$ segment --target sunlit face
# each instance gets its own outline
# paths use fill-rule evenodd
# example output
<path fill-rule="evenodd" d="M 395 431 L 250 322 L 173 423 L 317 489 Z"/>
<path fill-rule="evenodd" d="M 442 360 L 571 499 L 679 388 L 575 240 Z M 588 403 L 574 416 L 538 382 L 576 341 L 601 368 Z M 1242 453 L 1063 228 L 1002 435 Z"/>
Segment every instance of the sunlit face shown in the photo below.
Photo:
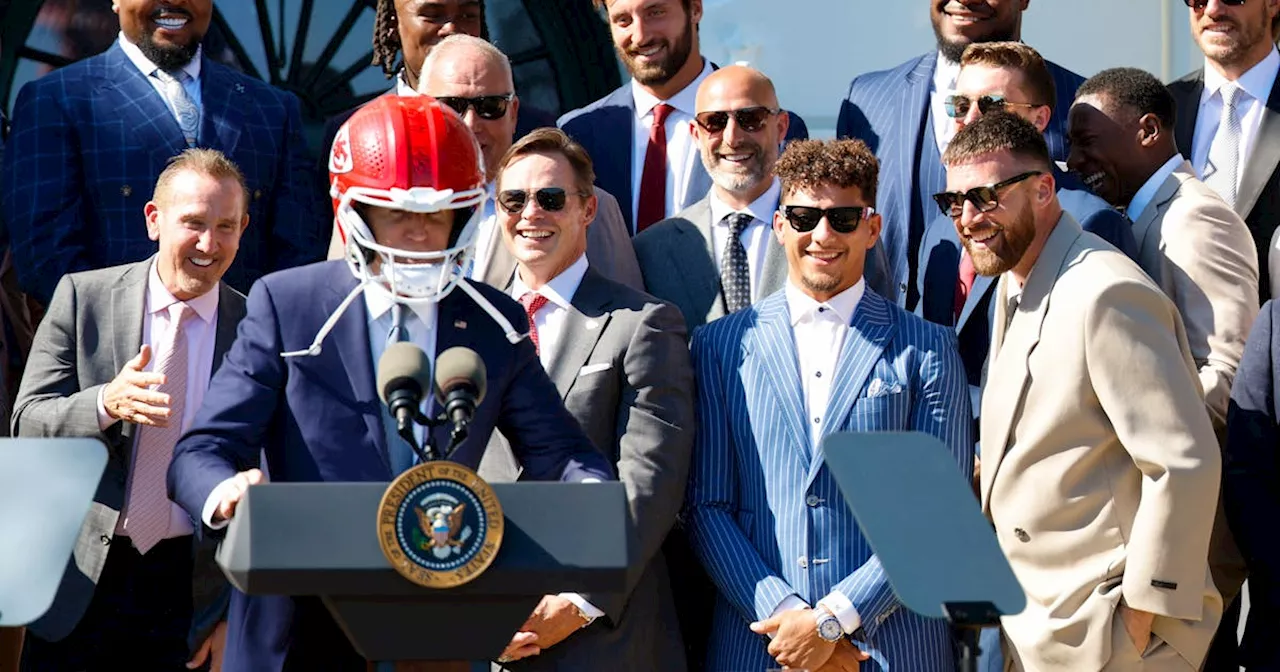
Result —
<path fill-rule="evenodd" d="M 480 0 L 395 0 L 396 22 L 405 66 L 413 73 L 415 81 L 431 48 L 449 35 L 464 34 L 480 38 L 483 25 L 483 10 Z"/>
<path fill-rule="evenodd" d="M 161 280 L 173 296 L 182 301 L 190 300 L 214 289 L 235 258 L 242 233 L 248 222 L 245 194 L 238 182 L 232 179 L 217 179 L 193 170 L 184 170 L 174 175 L 162 192 L 144 207 L 149 239 L 160 243 L 155 265 Z"/>
<path fill-rule="evenodd" d="M 689 12 L 685 11 L 682 0 L 613 0 L 607 3 L 608 20 L 615 49 L 627 70 L 638 83 L 649 86 L 658 86 L 670 81 L 691 58 L 698 55 L 694 53 L 695 25 L 701 20 L 702 0 L 692 0 Z"/>
<path fill-rule="evenodd" d="M 965 48 L 970 44 L 1003 41 L 1013 41 L 1019 39 L 1022 13 L 1028 6 L 1030 0 L 930 0 L 931 18 L 939 51 L 951 62 L 958 63 Z"/>
<path fill-rule="evenodd" d="M 727 125 L 720 132 L 711 132 L 694 122 L 693 131 L 699 143 L 702 162 L 713 181 L 719 188 L 734 194 L 745 194 L 759 190 L 766 183 L 772 181 L 771 171 L 778 158 L 780 143 L 785 134 L 788 123 L 787 114 L 769 114 L 761 128 L 753 132 L 743 128 L 732 114 L 728 115 Z M 699 92 L 697 100 L 697 112 L 728 112 L 757 108 L 777 109 L 777 99 L 766 88 L 739 81 L 707 81 Z"/>
<path fill-rule="evenodd" d="M 449 97 L 475 98 L 485 96 L 514 94 L 513 85 L 506 71 L 482 52 L 467 46 L 458 46 L 436 56 L 433 60 L 431 72 L 423 73 L 424 78 L 419 87 L 419 91 L 436 98 Z M 475 137 L 480 147 L 488 179 L 494 178 L 500 160 L 513 143 L 516 126 L 519 100 L 513 96 L 503 117 L 492 120 L 481 118 L 472 104 L 461 117 Z"/>
<path fill-rule="evenodd" d="M 774 216 L 774 232 L 787 253 L 789 280 L 797 287 L 816 300 L 825 301 L 856 284 L 863 276 L 866 251 L 874 245 L 879 236 L 881 221 L 878 214 L 862 220 L 852 233 L 840 233 L 832 229 L 825 216 L 812 231 L 802 233 L 795 230 L 782 213 L 781 208 Z M 859 187 L 842 188 L 828 185 L 811 189 L 801 189 L 781 195 L 781 206 L 792 205 L 815 207 L 825 209 L 837 207 L 874 207 L 874 203 L 864 198 Z"/>
<path fill-rule="evenodd" d="M 522 269 L 522 275 L 531 275 L 541 282 L 547 282 L 560 274 L 585 253 L 587 242 L 587 227 L 594 218 L 596 210 L 595 193 L 580 190 L 571 163 L 559 153 L 534 153 L 517 157 L 508 164 L 499 177 L 496 191 L 499 196 L 510 190 L 524 190 L 527 195 L 524 207 L 516 212 L 508 212 L 500 203 L 496 208 L 505 244 Z M 566 195 L 563 208 L 557 211 L 546 209 L 538 200 L 534 192 L 548 188 L 563 190 Z"/>
<path fill-rule="evenodd" d="M 1249 64 L 1255 59 L 1261 60 L 1274 42 L 1271 26 L 1272 19 L 1280 9 L 1280 0 L 1247 0 L 1243 5 L 1229 6 L 1217 0 L 1210 0 L 1205 6 L 1198 9 L 1189 9 L 1191 30 L 1194 38 L 1201 50 L 1210 61 L 1226 66 Z"/>
<path fill-rule="evenodd" d="M 139 47 L 143 54 L 158 67 L 167 70 L 174 70 L 186 65 L 195 55 L 199 45 L 208 30 L 212 15 L 212 0 L 115 0 L 112 6 L 119 18 L 121 31 L 130 42 Z"/>
<path fill-rule="evenodd" d="M 970 102 L 967 114 L 954 120 L 957 132 L 983 115 L 976 101 L 985 96 L 995 96 L 1007 101 L 1001 110 L 1016 115 L 1030 122 L 1043 132 L 1047 126 L 1051 111 L 1044 101 L 1035 99 L 1028 91 L 1023 73 L 1013 68 L 995 67 L 983 64 L 973 64 L 962 67 L 956 79 L 955 93 L 967 98 Z"/>
<path fill-rule="evenodd" d="M 990 212 L 982 212 L 971 202 L 965 203 L 960 217 L 953 220 L 959 238 L 972 259 L 977 273 L 986 276 L 995 276 L 1015 268 L 1034 243 L 1036 236 L 1035 196 L 1040 190 L 1053 188 L 1051 175 L 1033 176 L 998 190 L 998 205 Z M 947 166 L 947 192 L 966 192 L 973 188 L 996 184 L 1036 168 L 1029 166 L 1006 151 L 981 156 L 965 162 Z"/>
<path fill-rule="evenodd" d="M 1146 179 L 1141 166 L 1136 165 L 1139 150 L 1138 127 L 1135 114 L 1122 107 L 1112 110 L 1100 96 L 1086 96 L 1075 100 L 1068 117 L 1068 135 L 1070 143 L 1068 166 L 1071 171 L 1077 173 L 1090 190 L 1114 206 L 1126 206 Z"/>

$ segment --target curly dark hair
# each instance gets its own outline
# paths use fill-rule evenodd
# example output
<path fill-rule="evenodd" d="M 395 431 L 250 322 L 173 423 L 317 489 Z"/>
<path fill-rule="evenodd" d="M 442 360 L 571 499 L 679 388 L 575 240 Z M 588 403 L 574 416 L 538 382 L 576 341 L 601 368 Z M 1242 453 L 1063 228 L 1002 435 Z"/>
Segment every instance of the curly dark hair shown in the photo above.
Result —
<path fill-rule="evenodd" d="M 377 0 L 376 12 L 373 33 L 373 52 L 372 65 L 379 65 L 388 79 L 393 78 L 400 68 L 399 59 L 401 47 L 395 4 L 395 0 Z M 489 41 L 489 36 L 487 25 L 484 20 L 484 0 L 479 0 L 479 5 L 481 20 L 481 38 Z"/>
<path fill-rule="evenodd" d="M 840 188 L 857 187 L 868 202 L 874 204 L 876 199 L 879 165 L 877 158 L 861 139 L 842 139 L 838 140 L 798 140 L 790 142 L 775 164 L 773 171 L 780 181 L 783 196 L 792 194 L 801 189 L 808 190 L 828 185 Z"/>

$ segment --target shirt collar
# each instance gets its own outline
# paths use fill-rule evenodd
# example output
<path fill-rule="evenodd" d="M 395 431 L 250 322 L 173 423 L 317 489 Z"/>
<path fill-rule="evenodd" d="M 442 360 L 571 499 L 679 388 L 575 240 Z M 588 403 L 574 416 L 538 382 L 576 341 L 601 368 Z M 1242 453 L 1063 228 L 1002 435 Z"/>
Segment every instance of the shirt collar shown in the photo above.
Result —
<path fill-rule="evenodd" d="M 394 302 L 386 292 L 371 291 L 367 287 L 363 292 L 363 297 L 371 325 L 376 322 L 391 310 Z M 434 326 L 436 314 L 436 302 L 425 303 L 419 302 L 411 304 L 401 304 L 410 308 L 417 316 L 421 322 L 429 328 Z M 467 280 L 459 280 L 460 283 Z"/>
<path fill-rule="evenodd" d="M 404 70 L 403 69 L 395 76 L 395 85 L 394 90 L 396 95 L 403 96 L 413 96 L 420 95 L 414 88 L 410 86 L 405 78 Z"/>
<path fill-rule="evenodd" d="M 711 63 L 704 58 L 704 67 L 697 77 L 690 84 L 666 101 L 659 99 L 632 79 L 631 88 L 635 105 L 637 118 L 642 118 L 649 114 L 657 104 L 664 102 L 671 106 L 676 110 L 690 117 L 695 116 L 696 104 L 696 92 L 702 81 L 712 73 Z"/>
<path fill-rule="evenodd" d="M 141 71 L 144 76 L 150 77 L 159 68 L 142 53 L 139 47 L 127 39 L 121 31 L 118 38 L 121 47 L 127 57 Z M 198 82 L 201 70 L 202 46 L 198 46 L 195 54 L 189 62 L 181 68 L 194 82 Z"/>
<path fill-rule="evenodd" d="M 1264 102 L 1268 100 L 1273 85 L 1280 72 L 1280 54 L 1274 46 L 1269 54 L 1262 60 L 1240 76 L 1236 81 L 1237 85 L 1252 98 Z M 1218 70 L 1208 63 L 1207 58 L 1204 70 L 1204 90 L 1201 100 L 1207 100 L 1218 94 L 1220 90 L 1228 81 Z"/>
<path fill-rule="evenodd" d="M 153 259 L 148 274 L 147 297 L 147 313 L 152 314 L 168 311 L 169 307 L 181 301 L 172 295 L 159 276 L 157 264 Z M 204 294 L 184 302 L 190 307 L 207 323 L 211 323 L 216 316 L 219 300 L 219 285 Z"/>
<path fill-rule="evenodd" d="M 946 59 L 940 50 L 936 57 L 935 71 L 933 81 L 934 88 L 936 92 L 941 93 L 949 92 L 954 89 L 961 67 L 959 63 L 954 63 Z"/>
<path fill-rule="evenodd" d="M 771 225 L 772 221 L 772 214 L 778 206 L 780 191 L 780 180 L 774 178 L 769 189 L 742 211 L 756 219 Z M 739 211 L 724 203 L 720 198 L 715 189 L 711 189 L 710 204 L 713 225 L 728 225 L 723 221 L 726 217 Z"/>
<path fill-rule="evenodd" d="M 865 292 L 865 279 L 859 279 L 854 285 L 836 295 L 826 302 L 819 302 L 801 290 L 788 280 L 785 286 L 785 297 L 787 301 L 791 322 L 793 327 L 802 319 L 822 307 L 832 310 L 841 320 L 846 325 L 850 324 L 853 314 Z"/>
<path fill-rule="evenodd" d="M 1180 153 L 1170 158 L 1166 163 L 1154 172 L 1136 193 L 1126 209 L 1126 213 L 1130 219 L 1136 222 L 1141 215 L 1143 210 L 1148 206 L 1162 184 L 1185 160 Z"/>
<path fill-rule="evenodd" d="M 571 308 L 571 301 L 582 281 L 588 268 L 588 262 L 585 252 L 570 266 L 535 292 L 545 297 L 551 302 L 562 308 L 567 309 Z M 525 294 L 534 290 L 529 289 L 520 277 L 520 273 L 516 271 L 512 284 L 511 296 L 518 301 Z"/>

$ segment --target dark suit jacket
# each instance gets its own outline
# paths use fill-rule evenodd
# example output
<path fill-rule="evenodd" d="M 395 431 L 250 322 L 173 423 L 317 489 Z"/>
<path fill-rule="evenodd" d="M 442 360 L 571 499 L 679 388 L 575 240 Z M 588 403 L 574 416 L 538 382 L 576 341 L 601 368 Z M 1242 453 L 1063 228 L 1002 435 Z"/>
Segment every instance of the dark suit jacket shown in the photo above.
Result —
<path fill-rule="evenodd" d="M 388 482 L 393 476 L 370 352 L 367 312 L 360 299 L 341 315 L 318 356 L 284 359 L 279 353 L 307 349 L 322 324 L 357 284 L 344 261 L 330 261 L 272 274 L 255 283 L 237 338 L 223 366 L 215 377 L 194 425 L 178 444 L 168 476 L 169 495 L 197 520 L 214 487 L 239 471 L 258 465 L 260 447 L 264 449 L 271 479 L 276 482 L 357 481 Z M 576 481 L 590 477 L 609 480 L 614 472 L 561 403 L 528 338 L 511 345 L 501 328 L 461 290 L 455 290 L 438 303 L 437 353 L 459 344 L 475 350 L 487 365 L 487 395 L 477 409 L 468 435 L 449 459 L 475 469 L 495 426 L 514 439 L 515 451 L 531 479 Z M 276 669 L 286 662 L 303 666 L 298 669 L 331 669 L 326 661 L 359 660 L 320 603 L 282 596 L 252 597 L 232 591 L 225 671 Z M 478 283 L 476 287 L 519 331 L 528 330 L 522 306 L 497 290 Z M 448 446 L 448 427 L 434 429 L 436 446 Z"/>
<path fill-rule="evenodd" d="M 84 615 L 104 566 L 125 496 L 136 425 L 119 421 L 103 432 L 98 429 L 97 394 L 137 354 L 142 342 L 146 289 L 151 260 L 138 263 L 63 276 L 37 333 L 15 405 L 12 427 L 15 436 L 49 437 L 88 436 L 99 438 L 108 446 L 109 460 L 51 609 L 29 628 L 42 639 L 57 641 L 67 636 Z M 212 545 L 197 540 L 193 593 L 195 610 L 192 643 L 202 642 L 223 612 L 228 585 L 213 562 Z M 235 336 L 236 327 L 245 313 L 245 297 L 223 283 L 220 290 L 212 370 L 217 371 Z"/>
<path fill-rule="evenodd" d="M 1280 220 L 1280 86 L 1273 86 L 1264 114 L 1262 123 L 1242 175 L 1235 210 L 1245 221 L 1256 244 L 1258 255 L 1260 300 L 1265 302 L 1273 296 L 1270 264 L 1272 240 Z M 1204 88 L 1203 68 L 1167 85 L 1177 104 L 1175 136 L 1180 152 L 1190 160 L 1194 149 L 1194 133 L 1197 121 L 1201 96 Z"/>
<path fill-rule="evenodd" d="M 1275 521 L 1280 514 L 1280 388 L 1280 304 L 1273 298 L 1265 304 L 1253 326 L 1232 387 L 1223 460 L 1223 504 L 1232 534 L 1244 557 L 1249 573 L 1249 613 L 1241 646 L 1239 663 L 1251 670 L 1280 670 L 1280 641 L 1275 636 L 1280 630 L 1280 541 L 1274 533 Z"/>
<path fill-rule="evenodd" d="M 693 376 L 683 320 L 675 307 L 618 283 L 589 268 L 575 294 L 550 360 L 549 373 L 566 405 L 598 448 L 615 464 L 628 493 L 632 560 L 625 594 L 596 594 L 584 596 L 606 614 L 586 629 L 536 656 L 508 666 L 511 670 L 587 670 L 682 671 L 686 665 L 670 583 L 660 546 L 674 523 L 684 496 L 693 439 Z M 517 466 L 503 437 L 495 434 L 478 473 L 488 480 L 513 480 Z"/>
<path fill-rule="evenodd" d="M 928 127 L 930 95 L 937 57 L 937 52 L 930 52 L 889 69 L 860 75 L 852 80 L 846 99 L 841 102 L 836 136 L 862 139 L 881 161 L 876 204 L 883 219 L 881 235 L 896 286 L 906 295 L 906 289 L 918 281 L 909 271 L 917 250 L 912 244 L 913 211 L 920 197 L 920 176 L 926 170 L 917 164 L 922 140 L 934 140 L 933 127 Z M 1056 88 L 1057 103 L 1045 135 L 1053 160 L 1065 161 L 1068 153 L 1066 134 L 1067 115 L 1076 89 L 1085 79 L 1049 61 L 1048 66 Z M 920 229 L 914 232 L 914 240 L 922 240 L 924 231 L 937 209 L 926 208 L 922 218 L 914 220 Z M 932 175 L 945 174 L 938 166 L 931 166 Z M 924 185 L 929 190 L 938 185 Z"/>
<path fill-rule="evenodd" d="M 43 304 L 47 304 L 60 277 L 66 273 L 142 260 L 154 253 L 154 243 L 148 239 L 142 214 L 156 180 L 170 158 L 187 148 L 182 133 L 166 102 L 116 43 L 103 53 L 65 67 L 23 86 L 14 107 L 14 131 L 3 164 L 3 214 L 10 232 L 20 286 Z M 222 151 L 240 167 L 248 186 L 250 224 L 243 234 L 236 259 L 223 280 L 242 291 L 266 272 L 323 259 L 328 239 L 329 220 L 316 214 L 315 181 L 302 133 L 299 103 L 295 97 L 204 57 L 201 63 L 202 120 L 197 145 Z"/>
<path fill-rule="evenodd" d="M 629 229 L 634 230 L 633 214 L 636 195 L 632 193 L 632 155 L 636 111 L 630 81 L 601 99 L 564 115 L 557 122 L 562 129 L 585 147 L 593 160 L 597 185 L 617 198 Z M 694 160 L 686 202 L 680 204 L 681 209 L 687 208 L 707 194 L 712 186 L 712 181 L 700 160 Z M 785 141 L 808 138 L 808 131 L 803 119 L 793 112 L 787 112 L 790 119 Z"/>

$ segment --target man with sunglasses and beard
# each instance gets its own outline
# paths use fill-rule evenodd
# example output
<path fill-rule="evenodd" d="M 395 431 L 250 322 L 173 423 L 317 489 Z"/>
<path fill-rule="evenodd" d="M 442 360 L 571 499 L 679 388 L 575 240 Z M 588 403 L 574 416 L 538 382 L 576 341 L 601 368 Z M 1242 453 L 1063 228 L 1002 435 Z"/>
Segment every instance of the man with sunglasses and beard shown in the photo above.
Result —
<path fill-rule="evenodd" d="M 953 332 L 910 314 L 868 288 L 863 276 L 865 254 L 875 243 L 881 227 L 875 204 L 878 161 L 861 140 L 792 142 L 773 168 L 781 183 L 780 207 L 773 217 L 773 232 L 788 257 L 788 277 L 783 290 L 695 331 L 692 348 L 698 395 L 698 424 L 686 514 L 692 546 L 718 589 L 706 669 L 718 672 L 769 668 L 777 665 L 818 671 L 837 670 L 940 672 L 955 669 L 952 647 L 946 624 L 903 608 L 822 458 L 820 440 L 836 432 L 921 431 L 939 438 L 957 461 L 958 477 L 968 478 L 973 462 L 969 398 Z"/>
<path fill-rule="evenodd" d="M 490 198 L 486 199 L 478 224 L 475 258 L 467 273 L 469 278 L 501 288 L 508 286 L 516 270 L 516 260 L 502 243 L 493 188 L 501 161 L 518 135 L 516 129 L 521 100 L 515 94 L 511 68 L 508 57 L 487 41 L 466 35 L 452 35 L 443 39 L 434 47 L 424 63 L 418 92 L 435 98 L 459 114 L 478 141 L 483 159 Z M 594 192 L 598 206 L 587 232 L 588 254 L 597 270 L 610 279 L 636 289 L 642 289 L 642 281 L 630 238 L 616 199 L 601 189 L 595 187 Z"/>
<path fill-rule="evenodd" d="M 636 234 L 657 222 L 675 215 L 703 197 L 712 186 L 712 180 L 698 160 L 698 148 L 691 128 L 694 117 L 695 97 L 701 83 L 718 67 L 700 55 L 698 25 L 703 13 L 703 0 L 592 0 L 597 8 L 605 11 L 616 52 L 632 79 L 609 95 L 585 107 L 562 116 L 557 124 L 585 147 L 594 159 L 598 185 L 618 198 L 631 233 Z M 803 121 L 796 114 L 786 113 L 790 117 L 786 139 L 808 137 Z"/>
<path fill-rule="evenodd" d="M 1028 598 L 1024 612 L 1002 618 L 1008 669 L 1044 671 L 1196 670 L 1203 661 L 1221 616 L 1222 602 L 1209 572 L 1208 553 L 1217 499 L 1221 460 L 1178 308 L 1135 262 L 1080 226 L 1058 203 L 1048 147 L 1037 127 L 1014 115 L 992 112 L 959 130 L 945 153 L 948 190 L 934 196 L 949 209 L 959 235 L 980 274 L 1000 276 L 990 359 L 982 401 L 980 442 L 984 451 L 979 500 Z"/>
<path fill-rule="evenodd" d="M 945 174 L 940 158 L 956 128 L 944 110 L 944 101 L 954 88 L 964 50 L 971 44 L 1021 40 L 1022 17 L 1031 0 L 928 0 L 938 49 L 907 61 L 891 69 L 854 77 L 838 114 L 837 137 L 865 138 L 883 165 L 882 192 L 895 195 L 881 208 L 885 224 L 882 238 L 899 304 L 913 311 L 918 301 L 918 254 L 925 229 L 934 211 L 929 196 L 945 187 Z M 1083 77 L 1047 61 L 1059 101 L 1044 134 L 1056 160 L 1066 159 L 1065 121 L 1069 102 Z"/>
<path fill-rule="evenodd" d="M 0 212 L 8 228 L 20 287 L 46 306 L 60 278 L 66 273 L 107 267 L 146 259 L 154 249 L 136 221 L 168 159 L 190 147 L 217 149 L 242 168 L 249 192 L 249 216 L 255 225 L 245 232 L 235 264 L 225 273 L 227 283 L 244 292 L 262 274 L 323 259 L 328 225 L 316 208 L 319 201 L 296 97 L 211 60 L 199 47 L 213 15 L 213 0 L 114 0 L 113 9 L 120 17 L 120 37 L 106 52 L 59 69 L 22 87 L 14 107 L 14 130 L 0 170 Z"/>

